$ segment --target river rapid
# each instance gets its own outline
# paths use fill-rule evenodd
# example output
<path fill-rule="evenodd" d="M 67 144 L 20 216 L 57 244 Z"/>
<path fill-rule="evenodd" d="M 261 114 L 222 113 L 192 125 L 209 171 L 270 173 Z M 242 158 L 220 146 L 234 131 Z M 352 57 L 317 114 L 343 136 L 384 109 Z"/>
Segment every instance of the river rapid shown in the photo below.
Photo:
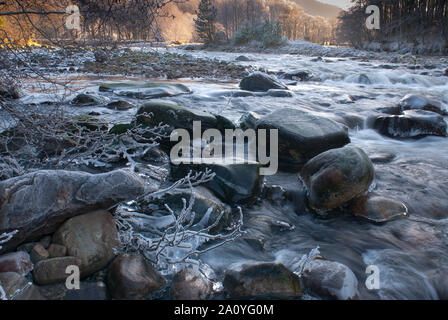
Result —
<path fill-rule="evenodd" d="M 409 217 L 381 224 L 375 224 L 358 220 L 347 213 L 325 219 L 317 217 L 292 201 L 279 205 L 263 200 L 244 211 L 246 233 L 240 238 L 201 256 L 201 260 L 219 274 L 231 266 L 256 261 L 273 261 L 282 263 L 293 271 L 297 271 L 301 257 L 317 246 L 325 259 L 341 262 L 352 269 L 359 280 L 360 299 L 429 299 L 448 298 L 448 138 L 430 136 L 419 139 L 393 139 L 381 135 L 369 127 L 369 118 L 379 114 L 381 108 L 394 108 L 406 94 L 420 94 L 435 99 L 446 109 L 448 105 L 448 79 L 445 75 L 447 60 L 433 59 L 426 65 L 413 65 L 363 59 L 325 57 L 316 61 L 315 57 L 286 54 L 273 54 L 247 53 L 248 61 L 236 63 L 273 72 L 307 70 L 313 75 L 311 80 L 288 85 L 294 97 L 233 97 L 227 93 L 238 88 L 238 83 L 203 79 L 182 79 L 177 81 L 188 86 L 194 93 L 165 99 L 192 108 L 220 114 L 236 122 L 244 112 L 252 111 L 262 116 L 284 107 L 306 110 L 332 119 L 348 126 L 352 145 L 361 147 L 370 157 L 380 159 L 374 163 L 375 179 L 370 191 L 402 201 L 409 209 Z M 123 77 L 92 76 L 72 80 L 71 89 L 98 93 L 98 84 L 107 81 L 123 80 Z M 298 173 L 280 173 L 266 179 L 266 185 L 279 185 L 289 190 L 299 189 Z M 82 113 L 99 112 L 107 119 L 119 122 L 128 121 L 137 110 L 116 111 L 95 107 L 82 108 Z M 171 50 L 175 52 L 234 62 L 241 53 Z M 368 290 L 365 284 L 367 278 L 366 269 L 368 265 L 377 265 L 380 271 L 380 290 Z M 27 102 L 48 99 L 30 89 Z"/>

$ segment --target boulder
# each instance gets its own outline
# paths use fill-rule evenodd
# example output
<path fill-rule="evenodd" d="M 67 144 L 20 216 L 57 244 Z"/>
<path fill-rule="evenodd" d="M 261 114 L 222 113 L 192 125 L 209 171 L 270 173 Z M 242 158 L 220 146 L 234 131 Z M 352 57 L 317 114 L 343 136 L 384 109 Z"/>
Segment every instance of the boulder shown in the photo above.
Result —
<path fill-rule="evenodd" d="M 149 126 L 156 126 L 161 123 L 168 126 L 166 131 L 169 135 L 175 129 L 185 129 L 191 131 L 193 130 L 193 121 L 200 121 L 202 130 L 205 130 L 211 128 L 217 128 L 218 124 L 217 118 L 213 115 L 209 113 L 169 103 L 161 102 L 150 102 L 141 106 L 138 111 L 136 117 L 136 122 L 138 125 Z"/>
<path fill-rule="evenodd" d="M 150 293 L 161 289 L 165 286 L 166 282 L 163 276 L 157 272 L 151 264 L 142 256 L 135 254 L 124 254 L 117 257 L 112 264 L 109 269 L 107 280 L 109 290 L 112 297 L 116 299 L 129 300 L 141 300 L 146 298 Z"/>
<path fill-rule="evenodd" d="M 27 275 L 29 272 L 33 270 L 33 265 L 30 258 L 29 254 L 23 251 L 16 252 L 10 253 L 0 256 L 0 273 L 9 272 L 14 272 L 19 274 L 23 276 Z"/>
<path fill-rule="evenodd" d="M 438 114 L 429 111 L 419 110 L 412 110 L 410 111 L 404 111 L 402 115 L 380 116 L 376 118 L 373 124 L 374 129 L 375 129 L 382 134 L 390 137 L 399 138 L 416 138 L 431 135 L 444 137 L 448 136 L 447 129 L 447 124 L 443 117 Z"/>
<path fill-rule="evenodd" d="M 279 140 L 279 162 L 280 168 L 289 171 L 294 171 L 301 167 L 310 159 L 317 155 L 330 149 L 342 147 L 350 142 L 347 127 L 331 120 L 305 111 L 287 108 L 274 112 L 261 118 L 257 124 L 257 129 L 277 129 Z"/>
<path fill-rule="evenodd" d="M 121 100 L 117 101 L 114 101 L 107 104 L 106 107 L 109 109 L 122 111 L 131 109 L 136 107 L 135 105 L 129 102 Z"/>
<path fill-rule="evenodd" d="M 34 278 L 35 283 L 39 285 L 44 285 L 61 282 L 65 282 L 67 278 L 70 274 L 66 273 L 67 267 L 72 266 L 81 266 L 82 261 L 79 258 L 68 256 L 64 257 L 53 258 L 41 261 L 36 264 L 33 272 Z"/>
<path fill-rule="evenodd" d="M 277 79 L 273 77 L 263 73 L 259 72 L 255 72 L 244 78 L 242 80 L 240 83 L 240 88 L 243 90 L 258 92 L 265 92 L 271 89 L 279 89 L 288 90 L 287 86 L 282 83 Z"/>
<path fill-rule="evenodd" d="M 91 94 L 81 93 L 76 96 L 71 102 L 71 104 L 78 105 L 93 106 L 100 105 L 104 104 L 108 102 L 108 99 L 104 97 L 95 94 Z"/>
<path fill-rule="evenodd" d="M 112 92 L 119 96 L 138 99 L 153 99 L 158 98 L 171 97 L 191 93 L 190 89 L 184 85 L 179 83 L 151 82 L 123 82 L 119 83 L 109 83 L 100 85 L 99 90 L 101 92 Z"/>
<path fill-rule="evenodd" d="M 373 181 L 374 175 L 374 168 L 369 158 L 364 151 L 356 147 L 346 146 L 347 147 L 327 151 L 311 159 L 301 170 L 300 175 L 308 190 L 308 195 L 309 205 L 320 213 L 337 208 L 354 198 L 366 192 Z"/>
<path fill-rule="evenodd" d="M 447 110 L 443 109 L 441 103 L 437 101 L 433 101 L 428 98 L 424 96 L 414 94 L 410 94 L 403 97 L 400 101 L 400 107 L 402 111 L 409 110 L 424 110 L 433 112 L 437 113 L 441 115 L 448 115 Z"/>
<path fill-rule="evenodd" d="M 206 278 L 201 272 L 190 267 L 182 270 L 175 274 L 173 278 L 172 283 L 170 290 L 170 294 L 173 299 L 180 300 L 205 300 L 210 298 L 212 294 L 212 285 L 211 281 Z"/>
<path fill-rule="evenodd" d="M 358 281 L 351 269 L 341 263 L 329 261 L 321 259 L 315 259 L 309 263 L 302 274 L 304 285 L 308 290 L 322 298 L 342 300 L 350 300 L 358 298 Z"/>
<path fill-rule="evenodd" d="M 235 61 L 245 62 L 252 61 L 249 57 L 242 55 L 241 55 L 237 57 L 236 56 Z"/>
<path fill-rule="evenodd" d="M 289 98 L 294 96 L 294 95 L 291 91 L 285 90 L 275 89 L 271 89 L 267 91 L 265 95 L 270 97 L 283 98 Z"/>
<path fill-rule="evenodd" d="M 67 247 L 67 255 L 79 258 L 81 262 L 80 267 L 81 274 L 85 276 L 89 275 L 106 267 L 111 260 L 115 257 L 115 253 L 119 248 L 118 232 L 112 216 L 109 212 L 101 210 L 74 217 L 65 222 L 53 235 L 53 243 L 59 244 Z"/>
<path fill-rule="evenodd" d="M 225 291 L 229 294 L 230 297 L 238 299 L 243 298 L 287 299 L 296 299 L 301 297 L 302 293 L 302 289 L 300 279 L 296 274 L 287 269 L 284 265 L 276 263 L 258 263 L 260 264 L 248 265 L 243 266 L 241 271 L 226 271 L 223 283 Z"/>
<path fill-rule="evenodd" d="M 247 203 L 251 202 L 259 196 L 261 192 L 263 182 L 263 178 L 260 174 L 261 165 L 256 162 L 251 162 L 238 159 L 230 159 L 213 159 L 213 162 L 203 158 L 201 164 L 199 159 L 193 159 L 191 164 L 184 164 L 172 165 L 172 174 L 175 179 L 180 179 L 186 176 L 190 171 L 197 172 L 201 171 L 204 172 L 207 168 L 215 173 L 215 177 L 210 181 L 203 185 L 211 191 L 220 199 L 230 204 L 234 204 Z"/>
<path fill-rule="evenodd" d="M 405 204 L 400 201 L 386 197 L 370 194 L 368 195 L 359 197 L 353 200 L 349 208 L 350 213 L 356 217 L 369 221 L 369 222 L 380 223 L 391 221 L 399 218 L 408 216 L 408 210 Z"/>
<path fill-rule="evenodd" d="M 35 286 L 26 278 L 24 276 L 14 272 L 7 272 L 3 273 L 0 273 L 0 286 L 4 289 L 6 296 L 6 300 L 45 300 L 45 298 L 40 294 L 39 289 Z"/>
<path fill-rule="evenodd" d="M 76 172 L 57 170 L 42 170 L 0 182 L 0 234 L 14 229 L 19 231 L 12 240 L 3 245 L 3 251 L 10 250 L 25 241 L 32 240 L 42 235 L 52 233 L 66 220 L 74 216 L 98 209 L 106 209 L 125 200 L 132 200 L 144 194 L 145 190 L 152 191 L 159 189 L 160 183 L 146 185 L 138 175 L 124 170 L 118 170 L 102 174 L 95 175 L 83 172 Z"/>

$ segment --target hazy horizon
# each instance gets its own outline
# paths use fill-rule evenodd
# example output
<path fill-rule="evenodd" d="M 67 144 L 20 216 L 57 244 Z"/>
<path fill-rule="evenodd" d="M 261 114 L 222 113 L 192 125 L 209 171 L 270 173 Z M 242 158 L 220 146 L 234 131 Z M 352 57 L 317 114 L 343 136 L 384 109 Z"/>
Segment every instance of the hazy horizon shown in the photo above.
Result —
<path fill-rule="evenodd" d="M 349 8 L 351 5 L 351 0 L 317 0 L 317 1 L 328 4 L 334 5 L 339 7 L 345 9 Z"/>

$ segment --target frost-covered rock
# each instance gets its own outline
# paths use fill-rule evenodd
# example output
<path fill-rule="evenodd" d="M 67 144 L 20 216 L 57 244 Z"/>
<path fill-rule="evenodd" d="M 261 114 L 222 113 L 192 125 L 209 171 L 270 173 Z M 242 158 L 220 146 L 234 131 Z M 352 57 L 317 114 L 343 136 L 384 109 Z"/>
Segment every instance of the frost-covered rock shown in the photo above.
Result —
<path fill-rule="evenodd" d="M 343 300 L 348 300 L 357 299 L 359 294 L 358 291 L 358 281 L 351 269 L 341 263 L 329 261 L 321 259 L 315 259 L 308 264 L 303 273 L 303 277 L 305 288 L 323 298 Z"/>
<path fill-rule="evenodd" d="M 7 300 L 46 300 L 40 293 L 38 288 L 34 285 L 24 276 L 14 272 L 5 272 L 0 274 L 0 285 L 5 292 Z"/>
<path fill-rule="evenodd" d="M 30 255 L 28 253 L 21 251 L 10 253 L 0 256 L 0 272 L 14 272 L 24 276 L 28 274 L 29 272 L 33 270 L 33 265 L 31 261 Z"/>
<path fill-rule="evenodd" d="M 401 138 L 414 138 L 431 135 L 444 137 L 448 136 L 447 129 L 447 124 L 443 117 L 436 113 L 422 110 L 411 110 L 407 111 L 404 111 L 402 115 L 378 116 L 373 123 L 374 130 L 375 129 L 382 134 L 387 136 Z"/>
<path fill-rule="evenodd" d="M 83 172 L 77 172 L 57 170 L 42 170 L 0 182 L 0 234 L 14 229 L 19 231 L 8 243 L 4 244 L 2 250 L 6 251 L 16 247 L 23 242 L 32 240 L 42 235 L 54 232 L 63 222 L 69 218 L 98 209 L 106 209 L 125 200 L 133 200 L 147 191 L 153 191 L 159 189 L 160 183 L 145 185 L 144 181 L 137 175 L 124 170 L 118 170 L 102 174 L 91 174 Z"/>
<path fill-rule="evenodd" d="M 343 148 L 333 149 L 325 152 L 311 159 L 303 168 L 300 175 L 307 188 L 309 204 L 312 208 L 317 209 L 318 213 L 322 211 L 329 210 L 337 208 L 361 194 L 367 191 L 373 180 L 374 176 L 374 169 L 370 159 L 364 151 L 356 147 L 348 146 Z"/>
<path fill-rule="evenodd" d="M 424 110 L 434 112 L 443 115 L 448 115 L 447 111 L 442 106 L 440 102 L 432 100 L 424 96 L 412 94 L 405 96 L 400 102 L 400 106 L 402 110 Z"/>
<path fill-rule="evenodd" d="M 93 106 L 105 104 L 109 102 L 109 99 L 105 97 L 95 94 L 79 93 L 70 103 L 74 105 Z"/>

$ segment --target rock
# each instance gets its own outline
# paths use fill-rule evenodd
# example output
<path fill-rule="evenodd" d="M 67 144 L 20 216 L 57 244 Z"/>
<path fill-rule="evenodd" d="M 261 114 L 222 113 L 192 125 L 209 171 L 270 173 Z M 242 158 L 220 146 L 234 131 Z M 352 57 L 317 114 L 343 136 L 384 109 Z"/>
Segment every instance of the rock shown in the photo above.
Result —
<path fill-rule="evenodd" d="M 312 78 L 312 74 L 309 71 L 305 70 L 293 70 L 283 73 L 281 76 L 282 79 L 293 80 L 306 81 Z"/>
<path fill-rule="evenodd" d="M 10 253 L 0 256 L 0 273 L 9 272 L 14 272 L 19 274 L 23 276 L 27 275 L 29 272 L 33 270 L 33 265 L 30 257 L 28 253 L 22 251 Z"/>
<path fill-rule="evenodd" d="M 363 150 L 356 147 L 346 146 L 347 147 L 327 151 L 311 159 L 303 168 L 300 175 L 308 190 L 308 195 L 309 205 L 318 211 L 323 211 L 337 208 L 354 198 L 362 194 L 367 191 L 373 180 L 374 176 L 374 169 L 370 160 Z"/>
<path fill-rule="evenodd" d="M 59 244 L 67 247 L 67 255 L 79 258 L 81 262 L 80 267 L 81 274 L 85 276 L 89 275 L 106 267 L 111 260 L 115 257 L 115 252 L 119 247 L 118 232 L 113 218 L 109 212 L 101 210 L 71 218 L 60 227 L 53 236 L 53 243 Z"/>
<path fill-rule="evenodd" d="M 65 300 L 80 300 L 89 301 L 108 300 L 108 293 L 105 282 L 86 282 L 82 281 L 84 282 L 80 282 L 80 290 L 67 290 L 63 298 Z"/>
<path fill-rule="evenodd" d="M 396 157 L 396 155 L 392 153 L 384 152 L 379 152 L 377 153 L 369 154 L 369 157 L 373 164 L 374 163 L 389 163 L 393 161 Z"/>
<path fill-rule="evenodd" d="M 265 92 L 271 89 L 279 89 L 288 90 L 288 88 L 283 84 L 275 78 L 263 73 L 259 72 L 255 72 L 244 78 L 240 83 L 240 88 L 243 90 L 259 92 Z"/>
<path fill-rule="evenodd" d="M 246 56 L 242 55 L 240 57 L 239 55 L 236 59 L 235 57 L 235 61 L 239 61 L 244 62 L 252 61 L 251 59 Z"/>
<path fill-rule="evenodd" d="M 313 62 L 322 62 L 323 60 L 323 58 L 321 57 L 317 57 L 310 60 Z"/>
<path fill-rule="evenodd" d="M 226 271 L 223 283 L 225 291 L 229 294 L 231 298 L 254 298 L 277 299 L 296 299 L 301 297 L 302 293 L 302 289 L 299 277 L 281 264 L 275 263 L 262 263 L 243 267 L 241 271 Z"/>
<path fill-rule="evenodd" d="M 132 124 L 116 124 L 109 130 L 109 134 L 117 134 L 115 135 L 125 134 L 125 133 L 133 128 Z"/>
<path fill-rule="evenodd" d="M 207 167 L 217 175 L 211 180 L 203 185 L 212 191 L 219 199 L 231 204 L 248 203 L 252 201 L 260 195 L 264 177 L 260 175 L 260 164 L 256 162 L 251 162 L 235 159 L 235 163 L 228 159 L 213 159 L 213 162 L 207 162 L 206 159 L 202 159 L 203 163 L 184 164 L 172 165 L 172 174 L 175 179 L 180 179 L 186 176 L 191 169 L 194 172 L 205 171 Z M 196 162 L 194 158 L 192 162 Z"/>
<path fill-rule="evenodd" d="M 32 249 L 36 244 L 35 242 L 28 242 L 30 243 L 25 243 L 19 246 L 18 246 L 16 251 L 23 251 L 27 253 L 30 253 Z"/>
<path fill-rule="evenodd" d="M 223 212 L 223 215 L 217 226 L 211 229 L 210 232 L 214 234 L 218 233 L 231 225 L 232 217 L 232 211 L 230 207 L 222 202 L 206 188 L 202 186 L 198 186 L 193 188 L 194 204 L 192 208 L 195 214 L 194 221 L 193 230 L 197 229 L 201 229 L 214 223 Z M 162 208 L 166 203 L 172 209 L 179 213 L 183 207 L 183 203 L 182 199 L 189 201 L 191 196 L 191 191 L 174 190 L 167 193 L 159 200 L 155 200 Z M 212 212 L 207 213 L 210 207 Z M 195 227 L 196 224 L 200 224 L 196 228 Z"/>
<path fill-rule="evenodd" d="M 367 85 L 372 84 L 371 80 L 370 79 L 367 75 L 363 74 L 361 74 L 355 79 L 357 83 Z"/>
<path fill-rule="evenodd" d="M 291 91 L 285 90 L 275 89 L 271 89 L 266 92 L 266 96 L 281 98 L 286 98 L 293 97 L 294 95 Z"/>
<path fill-rule="evenodd" d="M 23 242 L 32 240 L 44 234 L 53 233 L 66 220 L 74 216 L 98 209 L 107 209 L 122 201 L 135 199 L 141 195 L 147 190 L 158 190 L 160 183 L 148 185 L 137 175 L 124 170 L 118 170 L 102 174 L 95 175 L 83 172 L 76 172 L 57 170 L 42 170 L 0 182 L 0 234 L 12 230 L 19 230 L 12 240 L 2 246 L 4 251 L 15 248 Z"/>
<path fill-rule="evenodd" d="M 209 128 L 217 128 L 218 122 L 217 118 L 211 114 L 202 111 L 190 109 L 185 107 L 163 102 L 150 102 L 141 106 L 137 112 L 136 121 L 137 125 L 150 126 L 156 126 L 162 123 L 169 126 L 166 131 L 169 135 L 175 129 L 186 129 L 192 132 L 193 128 L 193 121 L 201 121 L 201 127 L 203 131 Z M 152 114 L 151 117 L 146 114 Z"/>
<path fill-rule="evenodd" d="M 48 247 L 48 252 L 51 258 L 62 257 L 66 256 L 67 254 L 67 247 L 57 244 L 51 244 L 49 248 Z"/>
<path fill-rule="evenodd" d="M 373 125 L 374 129 L 375 129 L 382 134 L 390 137 L 401 138 L 416 138 L 431 135 L 444 137 L 448 136 L 447 131 L 447 124 L 442 116 L 432 112 L 420 110 L 414 110 L 412 111 L 404 111 L 403 115 L 385 116 L 380 116 L 375 119 Z"/>
<path fill-rule="evenodd" d="M 238 122 L 239 125 L 238 125 L 242 130 L 253 129 L 255 130 L 256 128 L 257 122 L 260 118 L 261 117 L 257 114 L 253 112 L 245 112 L 241 117 Z"/>
<path fill-rule="evenodd" d="M 95 61 L 99 63 L 103 63 L 107 62 L 109 58 L 107 53 L 104 50 L 100 49 L 99 49 L 94 51 Z"/>
<path fill-rule="evenodd" d="M 265 187 L 263 190 L 263 198 L 268 200 L 272 203 L 281 206 L 286 199 L 287 197 L 287 190 L 285 190 L 282 186 L 278 185 L 270 185 Z"/>
<path fill-rule="evenodd" d="M 52 238 L 50 235 L 49 235 L 42 237 L 39 241 L 39 242 L 46 250 L 50 246 Z"/>
<path fill-rule="evenodd" d="M 134 108 L 135 108 L 135 105 L 129 102 L 121 100 L 117 101 L 114 101 L 109 103 L 106 107 L 109 109 L 122 111 L 127 110 Z"/>
<path fill-rule="evenodd" d="M 41 261 L 36 264 L 33 272 L 35 284 L 43 285 L 61 282 L 65 282 L 67 278 L 70 274 L 66 273 L 67 267 L 72 266 L 81 266 L 82 261 L 79 258 L 69 256 L 63 257 L 53 258 Z"/>
<path fill-rule="evenodd" d="M 426 97 L 419 95 L 413 94 L 409 94 L 404 97 L 400 102 L 401 111 L 406 110 L 424 110 L 433 112 L 437 113 L 441 115 L 448 115 L 447 110 L 443 109 L 441 103 L 436 101 L 432 101 Z"/>
<path fill-rule="evenodd" d="M 140 300 L 144 299 L 152 292 L 162 289 L 166 283 L 164 277 L 157 272 L 151 264 L 140 255 L 132 254 L 125 254 L 117 257 L 110 267 L 107 279 L 108 288 L 112 297 L 116 299 L 129 300 Z"/>
<path fill-rule="evenodd" d="M 107 103 L 107 99 L 104 97 L 98 95 L 82 93 L 76 96 L 71 102 L 71 104 L 78 105 L 92 106 L 101 105 Z"/>
<path fill-rule="evenodd" d="M 280 168 L 288 171 L 292 171 L 296 170 L 305 164 L 311 158 L 327 150 L 341 147 L 350 142 L 348 134 L 348 128 L 332 120 L 322 117 L 300 110 L 286 108 L 274 112 L 261 118 L 257 124 L 257 129 L 278 129 L 279 141 L 279 162 Z"/>
<path fill-rule="evenodd" d="M 168 97 L 172 97 L 184 94 L 192 93 L 190 89 L 184 85 L 179 83 L 150 82 L 123 82 L 121 83 L 109 83 L 100 85 L 99 90 L 101 92 L 112 92 L 119 96 L 138 99 L 151 99 Z"/>
<path fill-rule="evenodd" d="M 41 245 L 43 244 L 37 243 L 33 248 L 30 253 L 30 256 L 33 263 L 37 263 L 38 262 L 49 258 L 49 252 Z"/>
<path fill-rule="evenodd" d="M 315 259 L 308 264 L 303 273 L 304 286 L 313 293 L 318 295 L 322 298 L 344 300 L 348 300 L 357 299 L 359 294 L 358 291 L 358 281 L 351 269 L 341 263 L 329 261 L 321 259 Z"/>
<path fill-rule="evenodd" d="M 26 278 L 24 276 L 14 272 L 7 272 L 3 273 L 0 273 L 0 284 L 3 288 L 5 292 L 7 300 L 46 300 L 40 293 L 37 287 L 35 286 Z"/>
<path fill-rule="evenodd" d="M 212 283 L 200 272 L 191 268 L 186 268 L 180 271 L 174 275 L 170 291 L 170 294 L 173 299 L 180 300 L 205 300 L 210 298 L 212 294 Z"/>
<path fill-rule="evenodd" d="M 366 220 L 370 222 L 378 223 L 382 223 L 394 220 L 399 218 L 408 216 L 408 210 L 406 206 L 401 202 L 390 198 L 381 196 L 368 194 L 368 195 L 359 197 L 353 200 L 349 208 L 350 213 L 356 217 Z"/>

